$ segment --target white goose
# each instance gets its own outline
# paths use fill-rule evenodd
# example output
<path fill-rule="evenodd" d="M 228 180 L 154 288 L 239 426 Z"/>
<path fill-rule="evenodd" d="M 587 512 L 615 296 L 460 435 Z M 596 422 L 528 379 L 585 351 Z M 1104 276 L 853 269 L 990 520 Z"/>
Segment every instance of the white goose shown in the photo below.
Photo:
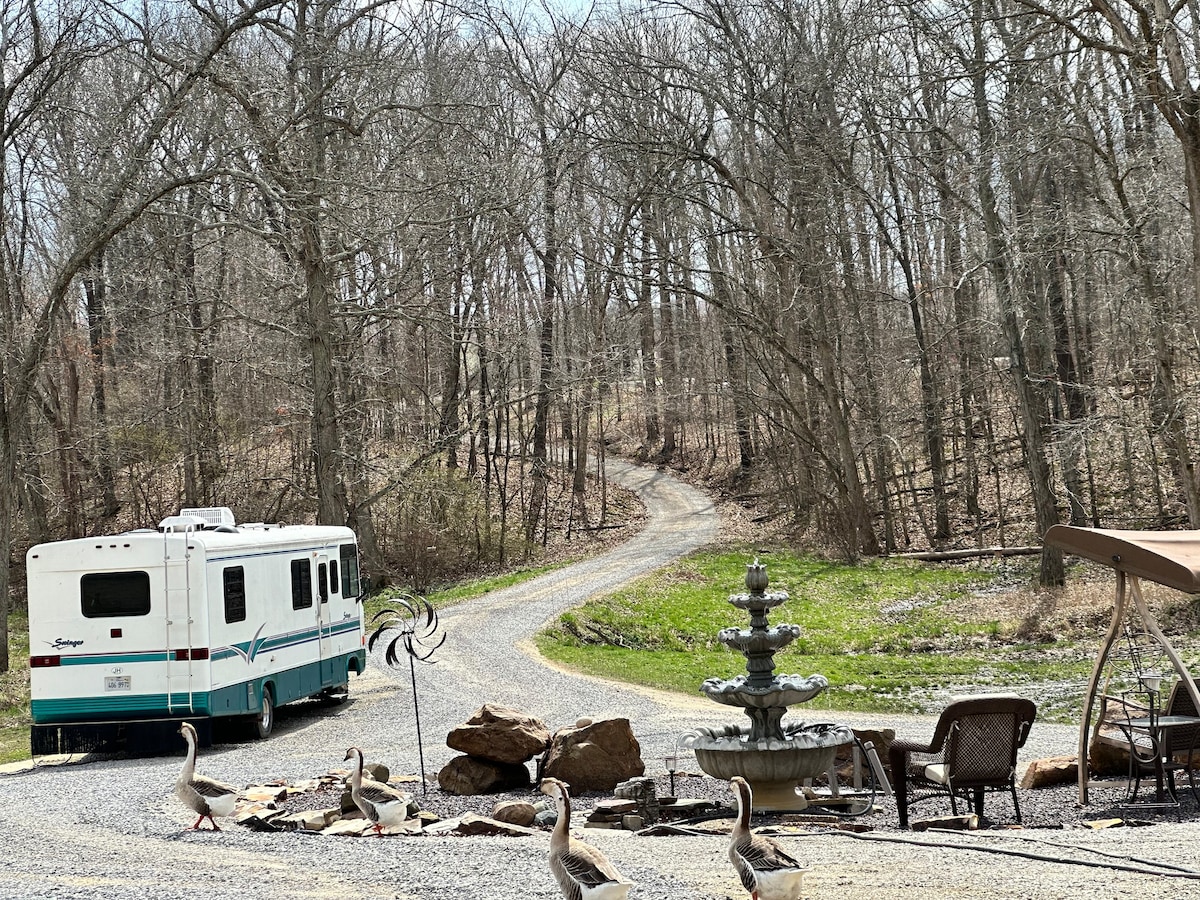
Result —
<path fill-rule="evenodd" d="M 749 783 L 739 775 L 731 778 L 731 785 L 738 802 L 738 816 L 732 831 L 728 855 L 744 886 L 750 893 L 752 900 L 798 900 L 801 896 L 803 873 L 808 870 L 771 839 L 751 833 L 752 792 Z"/>
<path fill-rule="evenodd" d="M 347 750 L 345 759 L 357 758 L 351 773 L 351 796 L 355 804 L 367 819 L 373 823 L 373 827 L 377 835 L 382 836 L 383 827 L 399 824 L 407 818 L 409 805 L 412 798 L 411 794 L 372 780 L 363 778 L 363 754 L 360 748 L 352 747 Z"/>
<path fill-rule="evenodd" d="M 175 794 L 184 804 L 197 813 L 198 817 L 191 830 L 198 830 L 203 819 L 208 818 L 214 830 L 221 831 L 214 820 L 213 815 L 228 817 L 233 814 L 239 789 L 228 784 L 194 773 L 197 749 L 197 733 L 191 724 L 186 722 L 181 725 L 180 732 L 188 743 L 188 749 L 184 764 L 175 786 Z"/>
<path fill-rule="evenodd" d="M 558 882 L 565 900 L 627 900 L 632 883 L 625 880 L 600 850 L 572 837 L 569 832 L 571 812 L 570 799 L 567 784 L 557 779 L 545 777 L 540 784 L 541 792 L 553 798 L 556 804 L 558 818 L 551 835 L 549 865 Z"/>

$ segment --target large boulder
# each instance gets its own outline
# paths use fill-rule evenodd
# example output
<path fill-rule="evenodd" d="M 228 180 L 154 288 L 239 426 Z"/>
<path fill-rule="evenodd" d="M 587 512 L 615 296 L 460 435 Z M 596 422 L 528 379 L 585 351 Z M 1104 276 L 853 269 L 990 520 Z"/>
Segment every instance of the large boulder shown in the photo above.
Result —
<path fill-rule="evenodd" d="M 529 769 L 521 764 L 504 764 L 469 756 L 459 756 L 452 759 L 438 774 L 438 785 L 449 793 L 462 796 L 471 796 L 530 787 Z"/>
<path fill-rule="evenodd" d="M 1088 757 L 1089 773 L 1094 776 L 1119 776 L 1128 775 L 1130 770 L 1129 751 L 1098 740 L 1094 740 L 1090 743 Z"/>
<path fill-rule="evenodd" d="M 645 766 L 640 755 L 640 745 L 634 736 L 628 719 L 618 718 L 596 722 L 582 727 L 560 729 L 551 739 L 550 746 L 539 769 L 541 776 L 557 778 L 567 783 L 574 792 L 593 791 L 611 791 L 620 783 L 644 774 Z"/>
<path fill-rule="evenodd" d="M 546 750 L 549 744 L 550 732 L 541 721 L 512 708 L 486 703 L 473 714 L 467 722 L 453 729 L 447 736 L 446 743 L 450 748 L 477 758 L 504 764 L 522 764 Z"/>
<path fill-rule="evenodd" d="M 1024 789 L 1036 789 L 1071 783 L 1077 781 L 1078 773 L 1077 756 L 1072 755 L 1045 758 L 1032 760 L 1020 780 L 1020 787 Z"/>

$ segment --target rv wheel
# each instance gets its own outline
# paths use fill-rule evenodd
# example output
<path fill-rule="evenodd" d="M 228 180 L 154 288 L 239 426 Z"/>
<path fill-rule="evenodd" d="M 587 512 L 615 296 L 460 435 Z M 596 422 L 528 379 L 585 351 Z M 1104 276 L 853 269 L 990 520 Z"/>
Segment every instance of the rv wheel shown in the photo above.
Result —
<path fill-rule="evenodd" d="M 265 739 L 272 733 L 274 721 L 274 707 L 273 698 L 269 687 L 264 686 L 262 693 L 262 700 L 259 714 L 254 719 L 254 729 L 256 736 L 260 739 Z"/>

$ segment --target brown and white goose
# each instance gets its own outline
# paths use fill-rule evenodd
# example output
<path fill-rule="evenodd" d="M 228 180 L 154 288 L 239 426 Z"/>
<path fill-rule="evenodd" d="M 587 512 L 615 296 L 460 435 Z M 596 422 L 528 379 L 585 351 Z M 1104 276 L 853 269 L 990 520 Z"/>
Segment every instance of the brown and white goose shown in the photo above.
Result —
<path fill-rule="evenodd" d="M 197 733 L 191 724 L 186 722 L 181 725 L 180 732 L 188 743 L 188 749 L 184 764 L 175 786 L 175 794 L 184 804 L 197 813 L 198 817 L 190 830 L 198 830 L 203 819 L 208 818 L 214 830 L 221 831 L 214 820 L 213 815 L 228 817 L 233 814 L 239 789 L 227 784 L 195 773 L 195 766 L 197 750 Z"/>
<path fill-rule="evenodd" d="M 351 796 L 355 804 L 367 819 L 371 822 L 377 835 L 382 836 L 383 827 L 399 824 L 407 818 L 409 805 L 412 798 L 411 794 L 373 780 L 363 778 L 363 754 L 360 748 L 352 747 L 347 750 L 345 760 L 356 759 L 351 774 Z"/>
<path fill-rule="evenodd" d="M 565 900 L 627 900 L 632 883 L 624 879 L 600 850 L 569 835 L 571 809 L 568 786 L 558 779 L 544 778 L 540 784 L 541 792 L 553 798 L 556 804 L 558 818 L 551 835 L 549 865 L 558 882 Z"/>
<path fill-rule="evenodd" d="M 771 839 L 751 833 L 752 792 L 749 783 L 738 775 L 730 780 L 738 805 L 738 816 L 732 831 L 728 855 L 744 886 L 750 893 L 752 900 L 798 900 L 801 896 L 803 873 L 808 870 Z"/>

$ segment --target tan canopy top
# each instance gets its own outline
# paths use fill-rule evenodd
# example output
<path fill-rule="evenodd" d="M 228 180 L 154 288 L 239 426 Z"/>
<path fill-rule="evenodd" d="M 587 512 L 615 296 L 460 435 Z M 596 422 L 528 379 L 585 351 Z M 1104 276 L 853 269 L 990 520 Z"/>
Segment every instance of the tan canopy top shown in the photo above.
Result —
<path fill-rule="evenodd" d="M 1200 531 L 1149 531 L 1097 529 L 1060 525 L 1055 525 L 1048 530 L 1044 538 L 1045 544 L 1114 568 L 1187 593 L 1200 593 Z"/>

